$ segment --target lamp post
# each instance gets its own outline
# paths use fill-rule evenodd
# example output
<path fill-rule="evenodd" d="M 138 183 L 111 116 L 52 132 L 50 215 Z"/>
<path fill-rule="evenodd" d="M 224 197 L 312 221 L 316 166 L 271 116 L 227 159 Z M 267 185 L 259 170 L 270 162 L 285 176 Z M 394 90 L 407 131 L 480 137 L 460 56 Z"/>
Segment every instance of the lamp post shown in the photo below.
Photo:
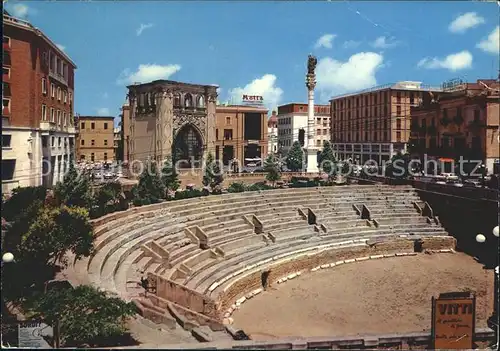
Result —
<path fill-rule="evenodd" d="M 5 264 L 7 264 L 15 262 L 13 253 L 7 252 L 2 255 L 2 257 L 1 266 L 0 266 L 3 272 L 3 268 Z M 3 290 L 3 283 L 4 275 L 2 271 L 2 275 L 0 282 L 0 290 Z M 0 343 L 2 346 L 3 349 L 4 347 L 2 333 L 0 333 Z M 3 320 L 3 315 L 2 318 Z"/>
<path fill-rule="evenodd" d="M 497 350 L 498 336 L 499 323 L 498 306 L 498 300 L 499 278 L 499 266 L 496 266 L 494 270 L 494 305 L 492 315 L 488 319 L 487 323 L 490 328 L 493 329 L 495 337 L 495 344 L 491 346 Z M 476 240 L 478 243 L 482 243 L 486 242 L 486 236 L 482 234 L 476 234 Z M 498 239 L 500 230 L 498 225 L 492 229 L 492 234 Z"/>

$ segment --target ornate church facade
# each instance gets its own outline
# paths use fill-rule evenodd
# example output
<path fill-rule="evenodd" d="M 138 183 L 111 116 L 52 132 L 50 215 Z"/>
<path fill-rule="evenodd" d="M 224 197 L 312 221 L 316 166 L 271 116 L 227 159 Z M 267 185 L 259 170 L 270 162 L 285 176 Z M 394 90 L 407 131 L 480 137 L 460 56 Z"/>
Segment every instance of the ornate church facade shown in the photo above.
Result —
<path fill-rule="evenodd" d="M 191 84 L 165 80 L 159 80 L 148 83 L 127 86 L 130 110 L 130 120 L 129 133 L 130 137 L 129 150 L 129 161 L 134 169 L 149 159 L 153 159 L 159 162 L 171 157 L 175 161 L 182 161 L 181 167 L 201 167 L 202 161 L 209 152 L 213 154 L 215 150 L 216 132 L 216 114 L 217 86 Z"/>

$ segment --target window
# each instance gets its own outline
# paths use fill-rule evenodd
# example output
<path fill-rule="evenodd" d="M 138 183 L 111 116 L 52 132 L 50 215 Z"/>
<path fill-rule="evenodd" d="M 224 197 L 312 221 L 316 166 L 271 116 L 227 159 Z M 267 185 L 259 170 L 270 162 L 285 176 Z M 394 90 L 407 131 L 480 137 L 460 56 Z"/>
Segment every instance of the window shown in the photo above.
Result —
<path fill-rule="evenodd" d="M 95 123 L 93 122 L 91 122 L 91 129 L 94 130 L 95 128 Z"/>
<path fill-rule="evenodd" d="M 45 104 L 42 104 L 42 111 L 41 109 L 42 117 L 42 121 L 47 121 L 47 108 Z"/>
<path fill-rule="evenodd" d="M 67 92 L 65 91 L 63 91 L 63 101 L 65 105 L 67 102 Z"/>
<path fill-rule="evenodd" d="M 400 130 L 401 128 L 401 119 L 397 119 L 396 122 L 396 129 Z"/>
<path fill-rule="evenodd" d="M 60 125 L 61 123 L 61 111 L 59 110 L 57 110 L 57 124 Z"/>
<path fill-rule="evenodd" d="M 414 94 L 412 91 L 410 94 L 410 104 L 413 105 L 414 103 Z"/>
<path fill-rule="evenodd" d="M 401 93 L 399 92 L 398 91 L 396 97 L 397 95 L 397 103 L 401 103 Z"/>
<path fill-rule="evenodd" d="M 231 129 L 224 129 L 224 140 L 232 140 L 233 136 L 233 130 Z"/>
<path fill-rule="evenodd" d="M 399 132 L 396 132 L 396 140 L 397 142 L 401 142 L 401 132 L 397 131 Z"/>
<path fill-rule="evenodd" d="M 104 160 L 106 161 L 108 157 L 108 156 L 107 152 L 104 152 Z"/>
<path fill-rule="evenodd" d="M 2 181 L 7 180 L 11 180 L 13 179 L 16 161 L 15 159 L 11 160 L 3 160 L 1 161 L 2 175 Z"/>
<path fill-rule="evenodd" d="M 230 125 L 231 123 L 231 117 L 227 116 L 229 117 L 226 117 L 226 125 Z"/>
<path fill-rule="evenodd" d="M 48 137 L 46 136 L 42 136 L 42 147 L 47 147 L 48 145 Z"/>
<path fill-rule="evenodd" d="M 81 145 L 84 146 L 85 145 L 85 141 L 83 138 L 81 141 Z"/>
<path fill-rule="evenodd" d="M 51 97 L 54 98 L 55 96 L 55 91 L 56 89 L 54 84 L 52 82 L 51 84 Z"/>
<path fill-rule="evenodd" d="M 104 123 L 104 129 L 108 129 L 108 123 Z"/>
<path fill-rule="evenodd" d="M 94 162 L 95 161 L 95 157 L 94 153 L 91 153 L 91 162 Z"/>
<path fill-rule="evenodd" d="M 50 111 L 50 122 L 55 122 L 55 112 L 54 108 L 51 108 Z"/>
<path fill-rule="evenodd" d="M 45 95 L 47 94 L 47 83 L 46 78 L 42 78 L 42 94 Z"/>
<path fill-rule="evenodd" d="M 55 137 L 51 137 L 51 146 L 54 147 L 55 145 Z"/>
<path fill-rule="evenodd" d="M 476 123 L 480 121 L 480 111 L 479 109 L 475 109 L 474 112 L 474 122 L 476 122 Z"/>
<path fill-rule="evenodd" d="M 10 99 L 4 98 L 3 99 L 3 110 L 2 110 L 4 114 L 9 114 L 10 112 L 11 107 L 10 106 Z"/>
<path fill-rule="evenodd" d="M 396 112 L 397 116 L 401 116 L 402 112 L 402 110 L 401 106 L 397 106 L 396 108 Z"/>
<path fill-rule="evenodd" d="M 2 134 L 2 148 L 9 148 L 11 145 L 11 135 L 6 135 Z"/>
<path fill-rule="evenodd" d="M 4 78 L 10 78 L 10 68 L 4 67 L 3 68 L 3 74 Z"/>
<path fill-rule="evenodd" d="M 62 120 L 63 126 L 66 126 L 67 125 L 66 112 L 62 112 L 62 116 L 63 116 Z"/>
<path fill-rule="evenodd" d="M 10 37 L 4 36 L 3 37 L 3 44 L 6 46 L 10 47 L 11 43 Z"/>
<path fill-rule="evenodd" d="M 69 101 L 71 104 L 72 100 L 72 92 L 70 92 L 69 95 Z"/>
<path fill-rule="evenodd" d="M 95 146 L 95 140 L 91 140 L 91 146 Z"/>
<path fill-rule="evenodd" d="M 61 90 L 59 86 L 57 89 L 57 100 L 60 101 L 61 101 L 62 96 L 61 95 Z"/>
<path fill-rule="evenodd" d="M 219 140 L 218 133 L 218 129 L 216 129 L 216 140 Z"/>
<path fill-rule="evenodd" d="M 106 138 L 104 141 L 104 146 L 107 146 L 108 145 L 108 141 Z"/>
<path fill-rule="evenodd" d="M 58 137 L 58 146 L 61 147 L 62 142 L 62 138 L 60 137 Z"/>
<path fill-rule="evenodd" d="M 9 52 L 8 51 L 4 51 L 3 54 L 3 65 L 10 66 L 11 64 L 11 57 Z"/>

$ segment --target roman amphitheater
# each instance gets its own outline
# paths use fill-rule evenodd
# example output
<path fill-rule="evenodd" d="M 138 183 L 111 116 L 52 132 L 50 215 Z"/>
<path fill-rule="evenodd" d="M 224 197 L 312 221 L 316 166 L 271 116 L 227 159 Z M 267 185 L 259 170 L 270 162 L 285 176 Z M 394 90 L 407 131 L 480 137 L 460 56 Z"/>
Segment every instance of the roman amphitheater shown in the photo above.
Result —
<path fill-rule="evenodd" d="M 146 347 L 166 347 L 285 348 L 360 348 L 428 343 L 430 331 L 431 297 L 445 291 L 475 290 L 477 298 L 477 328 L 484 328 L 493 303 L 490 298 L 493 281 L 471 257 L 455 251 L 457 241 L 446 232 L 428 204 L 422 201 L 412 186 L 366 185 L 351 185 L 311 188 L 282 189 L 218 195 L 160 203 L 111 214 L 95 220 L 95 251 L 92 256 L 72 263 L 68 275 L 74 284 L 92 284 L 135 304 L 140 312 L 130 323 L 132 334 Z M 149 284 L 147 291 L 139 284 L 146 276 Z"/>

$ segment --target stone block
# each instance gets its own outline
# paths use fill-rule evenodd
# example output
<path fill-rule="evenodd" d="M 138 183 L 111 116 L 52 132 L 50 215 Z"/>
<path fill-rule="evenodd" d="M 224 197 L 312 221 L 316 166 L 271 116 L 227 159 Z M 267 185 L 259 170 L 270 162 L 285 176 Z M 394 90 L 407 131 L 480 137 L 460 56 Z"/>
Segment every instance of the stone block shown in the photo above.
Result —
<path fill-rule="evenodd" d="M 349 260 L 345 260 L 344 263 L 347 263 L 345 264 L 350 263 L 356 262 L 355 261 L 355 259 L 347 259 Z"/>
<path fill-rule="evenodd" d="M 294 272 L 293 274 L 288 275 L 287 278 L 288 280 L 293 279 L 297 276 Z"/>
<path fill-rule="evenodd" d="M 397 257 L 406 256 L 408 255 L 405 253 L 397 253 L 395 254 Z"/>
<path fill-rule="evenodd" d="M 393 253 L 391 254 L 384 254 L 384 257 L 387 258 L 391 257 L 395 257 L 395 254 Z"/>
<path fill-rule="evenodd" d="M 384 258 L 384 255 L 372 255 L 371 254 L 370 259 L 377 259 Z"/>
<path fill-rule="evenodd" d="M 246 297 L 244 296 L 240 298 L 236 301 L 237 306 L 239 302 L 240 305 L 246 301 Z"/>
<path fill-rule="evenodd" d="M 211 292 L 216 289 L 219 285 L 219 282 L 217 282 L 213 283 L 209 288 L 210 293 Z"/>
<path fill-rule="evenodd" d="M 329 266 L 330 267 L 332 268 L 336 266 L 336 263 L 330 263 Z"/>
<path fill-rule="evenodd" d="M 337 261 L 336 263 L 335 261 L 335 266 L 341 265 L 345 263 L 345 261 Z"/>
<path fill-rule="evenodd" d="M 324 264 L 320 266 L 321 269 L 325 269 L 330 267 L 330 265 L 328 264 Z"/>
<path fill-rule="evenodd" d="M 356 262 L 361 261 L 369 260 L 371 258 L 368 256 L 364 257 L 358 258 L 355 259 Z"/>

